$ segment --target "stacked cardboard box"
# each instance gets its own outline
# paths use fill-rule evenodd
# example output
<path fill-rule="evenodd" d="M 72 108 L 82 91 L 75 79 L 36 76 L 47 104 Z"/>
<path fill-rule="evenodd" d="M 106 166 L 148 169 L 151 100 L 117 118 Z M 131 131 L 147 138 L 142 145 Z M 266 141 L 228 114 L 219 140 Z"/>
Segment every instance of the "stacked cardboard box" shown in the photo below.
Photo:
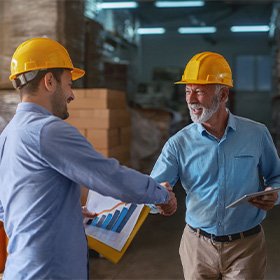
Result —
<path fill-rule="evenodd" d="M 18 45 L 27 40 L 36 37 L 47 37 L 55 40 L 62 44 L 68 51 L 75 67 L 84 69 L 85 53 L 85 42 L 84 38 L 85 34 L 84 30 L 85 26 L 84 7 L 84 1 L 80 0 L 76 1 L 72 0 L 52 0 L 54 1 L 44 0 L 36 1 L 36 3 L 32 0 L 10 0 L 8 1 L 0 1 L 0 59 L 1 63 L 0 74 L 0 87 L 5 88 L 10 88 L 11 84 L 9 80 L 11 58 Z M 83 79 L 78 79 L 75 85 L 81 87 L 83 86 Z"/>
<path fill-rule="evenodd" d="M 130 147 L 131 135 L 130 131 L 131 119 L 130 110 L 126 108 L 126 96 L 125 92 L 107 89 L 74 89 L 75 100 L 69 104 L 69 112 L 70 116 L 66 121 L 78 129 L 87 139 L 93 146 L 96 150 L 108 158 L 116 158 L 123 165 L 130 166 Z M 86 190 L 82 188 L 82 203 L 84 203 L 87 195 Z"/>

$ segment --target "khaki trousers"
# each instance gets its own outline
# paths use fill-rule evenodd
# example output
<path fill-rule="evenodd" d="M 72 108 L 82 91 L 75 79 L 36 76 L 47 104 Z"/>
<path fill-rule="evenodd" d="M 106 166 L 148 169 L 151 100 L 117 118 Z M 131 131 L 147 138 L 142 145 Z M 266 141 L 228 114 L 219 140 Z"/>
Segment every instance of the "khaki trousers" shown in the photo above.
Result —
<path fill-rule="evenodd" d="M 214 279 L 239 280 L 245 279 L 247 280 L 264 279 L 264 276 L 266 268 L 266 250 L 264 233 L 262 228 L 261 232 L 253 235 L 230 242 L 214 242 L 210 239 L 200 235 L 192 230 L 186 225 L 182 237 L 179 251 L 183 268 L 185 280 Z"/>

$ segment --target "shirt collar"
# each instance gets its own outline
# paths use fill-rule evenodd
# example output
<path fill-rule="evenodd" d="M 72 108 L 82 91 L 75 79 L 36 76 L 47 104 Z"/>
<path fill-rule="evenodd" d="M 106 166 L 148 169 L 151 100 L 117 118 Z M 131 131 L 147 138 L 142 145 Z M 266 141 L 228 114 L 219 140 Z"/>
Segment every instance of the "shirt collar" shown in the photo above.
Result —
<path fill-rule="evenodd" d="M 35 103 L 29 102 L 21 102 L 20 104 L 19 102 L 16 112 L 28 111 L 29 112 L 36 112 L 41 113 L 45 115 L 52 115 L 50 111 L 49 111 L 43 107 Z"/>
<path fill-rule="evenodd" d="M 236 131 L 236 120 L 233 114 L 227 109 L 228 113 L 229 113 L 229 117 L 228 122 L 227 129 L 230 128 Z"/>
<path fill-rule="evenodd" d="M 228 122 L 226 130 L 226 132 L 231 128 L 232 130 L 236 130 L 236 121 L 234 115 L 227 109 L 226 109 L 229 115 Z M 206 133 L 207 135 L 208 133 L 202 124 L 198 123 L 200 124 L 197 124 L 197 128 L 198 130 L 202 135 Z"/>

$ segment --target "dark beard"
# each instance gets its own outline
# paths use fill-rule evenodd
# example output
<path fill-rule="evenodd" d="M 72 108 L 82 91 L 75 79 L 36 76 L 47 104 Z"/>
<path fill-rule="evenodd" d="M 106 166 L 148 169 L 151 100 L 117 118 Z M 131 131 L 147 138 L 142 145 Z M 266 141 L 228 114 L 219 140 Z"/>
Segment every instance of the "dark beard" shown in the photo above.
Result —
<path fill-rule="evenodd" d="M 61 87 L 59 87 L 56 92 L 55 92 L 53 97 L 51 101 L 52 107 L 52 112 L 54 116 L 58 117 L 63 120 L 67 119 L 69 116 L 68 110 L 67 109 L 67 105 L 65 105 L 63 109 L 62 105 L 64 101 L 64 97 L 63 99 Z"/>
<path fill-rule="evenodd" d="M 67 119 L 69 116 L 69 114 L 67 110 L 66 112 L 64 112 L 62 117 L 60 118 L 63 120 Z"/>

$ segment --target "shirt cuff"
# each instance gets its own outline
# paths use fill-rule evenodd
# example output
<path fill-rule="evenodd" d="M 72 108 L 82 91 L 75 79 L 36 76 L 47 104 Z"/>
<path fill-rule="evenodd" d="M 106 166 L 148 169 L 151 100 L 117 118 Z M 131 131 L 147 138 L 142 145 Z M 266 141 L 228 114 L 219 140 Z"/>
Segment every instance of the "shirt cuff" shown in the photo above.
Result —
<path fill-rule="evenodd" d="M 166 204 L 169 200 L 170 196 L 169 195 L 169 191 L 165 188 L 159 184 L 158 183 L 157 190 L 157 194 L 159 198 L 160 196 L 160 199 L 153 201 L 153 204 Z"/>
<path fill-rule="evenodd" d="M 160 211 L 159 210 L 155 205 L 151 204 L 145 204 L 151 208 L 149 213 L 154 214 L 158 214 Z"/>

